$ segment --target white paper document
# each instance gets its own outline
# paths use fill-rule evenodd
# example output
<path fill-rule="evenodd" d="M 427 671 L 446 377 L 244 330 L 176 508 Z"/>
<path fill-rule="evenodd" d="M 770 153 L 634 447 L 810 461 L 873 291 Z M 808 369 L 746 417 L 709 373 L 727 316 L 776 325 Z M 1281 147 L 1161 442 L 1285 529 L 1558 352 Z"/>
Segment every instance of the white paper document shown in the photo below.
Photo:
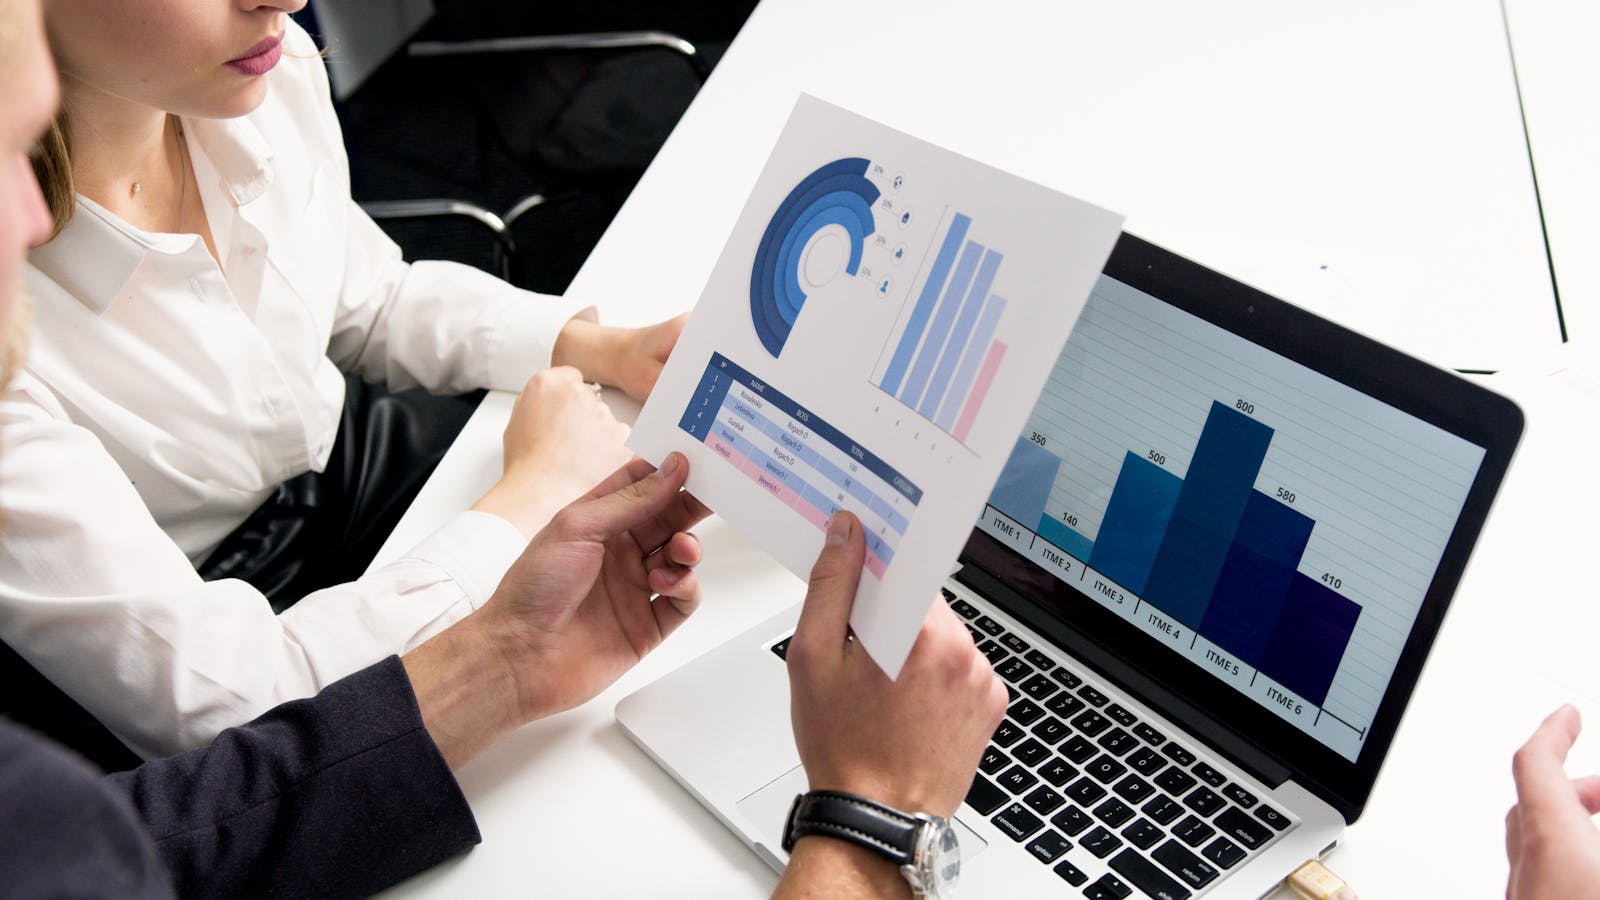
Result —
<path fill-rule="evenodd" d="M 965 543 L 1120 232 L 1122 217 L 948 152 L 805 95 L 800 97 L 629 440 L 635 452 L 657 464 L 673 449 L 690 459 L 689 490 L 802 578 L 810 572 L 831 513 L 843 507 L 860 517 L 869 550 L 850 625 L 884 671 L 897 676 L 943 579 Z"/>

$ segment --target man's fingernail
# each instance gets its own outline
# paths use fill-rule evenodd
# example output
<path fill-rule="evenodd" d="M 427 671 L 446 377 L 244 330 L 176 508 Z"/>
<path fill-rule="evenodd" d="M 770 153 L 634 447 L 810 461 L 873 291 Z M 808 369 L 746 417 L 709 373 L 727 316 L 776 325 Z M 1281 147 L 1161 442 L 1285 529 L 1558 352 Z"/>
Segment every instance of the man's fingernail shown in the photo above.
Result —
<path fill-rule="evenodd" d="M 671 475 L 678 467 L 682 459 L 681 455 L 674 451 L 670 453 L 661 466 L 660 470 L 663 475 Z"/>
<path fill-rule="evenodd" d="M 826 532 L 826 544 L 832 546 L 844 543 L 850 534 L 849 517 L 836 512 L 829 520 Z"/>

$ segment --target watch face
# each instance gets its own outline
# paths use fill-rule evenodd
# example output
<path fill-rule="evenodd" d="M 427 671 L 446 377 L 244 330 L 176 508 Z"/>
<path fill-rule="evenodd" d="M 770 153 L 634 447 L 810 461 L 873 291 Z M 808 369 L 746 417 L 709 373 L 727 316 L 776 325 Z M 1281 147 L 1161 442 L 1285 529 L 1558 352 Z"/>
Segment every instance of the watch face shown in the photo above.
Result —
<path fill-rule="evenodd" d="M 921 895 L 936 900 L 947 900 L 953 896 L 959 879 L 961 857 L 957 832 L 948 820 L 932 816 L 919 816 L 926 823 L 919 831 L 914 866 L 917 870 L 915 887 Z"/>

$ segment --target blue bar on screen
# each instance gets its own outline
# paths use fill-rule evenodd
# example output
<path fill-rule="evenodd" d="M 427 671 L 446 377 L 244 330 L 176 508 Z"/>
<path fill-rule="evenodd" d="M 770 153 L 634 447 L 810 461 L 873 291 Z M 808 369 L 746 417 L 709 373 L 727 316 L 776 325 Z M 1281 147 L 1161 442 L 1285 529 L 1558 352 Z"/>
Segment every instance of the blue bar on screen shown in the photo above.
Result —
<path fill-rule="evenodd" d="M 1183 484 L 1179 477 L 1130 452 L 1125 457 L 1088 561 L 1091 567 L 1136 594 L 1142 594 Z"/>
<path fill-rule="evenodd" d="M 1260 492 L 1252 491 L 1232 547 L 1229 551 L 1199 629 L 1201 634 L 1254 668 L 1259 666 L 1289 591 L 1289 587 L 1315 524 L 1310 518 Z"/>

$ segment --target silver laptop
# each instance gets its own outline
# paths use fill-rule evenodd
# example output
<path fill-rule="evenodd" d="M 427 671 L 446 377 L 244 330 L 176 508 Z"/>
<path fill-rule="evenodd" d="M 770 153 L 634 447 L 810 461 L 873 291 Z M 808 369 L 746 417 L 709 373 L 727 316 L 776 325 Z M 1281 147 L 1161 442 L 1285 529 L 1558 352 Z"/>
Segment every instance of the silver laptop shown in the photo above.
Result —
<path fill-rule="evenodd" d="M 943 593 L 1010 689 L 1011 703 L 957 816 L 963 854 L 961 889 L 965 896 L 1258 897 L 1305 859 L 1325 854 L 1360 814 L 1523 427 L 1521 412 L 1506 399 L 1127 234 L 1118 243 Z M 784 867 L 781 832 L 788 804 L 808 787 L 792 741 L 784 654 L 798 608 L 773 618 L 621 701 L 615 714 L 630 737 L 776 869 Z"/>

